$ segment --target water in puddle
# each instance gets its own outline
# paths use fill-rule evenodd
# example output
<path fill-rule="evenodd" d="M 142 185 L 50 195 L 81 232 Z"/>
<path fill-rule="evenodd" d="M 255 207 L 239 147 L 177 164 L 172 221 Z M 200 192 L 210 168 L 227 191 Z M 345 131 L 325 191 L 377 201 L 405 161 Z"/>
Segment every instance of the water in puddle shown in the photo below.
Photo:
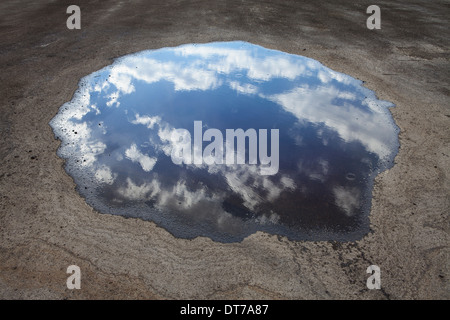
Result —
<path fill-rule="evenodd" d="M 327 240 L 350 241 L 362 238 L 369 230 L 369 214 L 374 176 L 391 166 L 398 149 L 398 130 L 387 109 L 393 104 L 377 99 L 373 92 L 362 86 L 362 82 L 342 73 L 336 72 L 309 58 L 280 52 L 243 42 L 225 42 L 191 45 L 141 52 L 118 59 L 112 65 L 83 78 L 72 100 L 63 105 L 50 124 L 62 144 L 57 154 L 66 160 L 66 169 L 77 185 L 77 189 L 90 205 L 101 212 L 153 221 L 177 237 L 188 238 L 203 236 L 222 242 L 238 241 L 258 231 L 285 236 L 293 240 Z M 219 159 L 221 150 L 226 158 L 226 129 L 255 130 L 257 163 L 249 161 L 252 150 L 251 138 L 245 139 L 245 164 L 213 163 L 201 158 L 202 151 L 215 141 L 218 148 L 210 155 Z M 174 164 L 172 152 L 180 141 L 174 133 L 183 128 L 192 139 L 191 157 L 184 162 Z M 263 163 L 260 153 L 263 138 L 267 139 L 268 150 L 262 155 L 272 156 L 270 172 L 262 172 L 270 165 Z M 216 129 L 214 138 L 201 137 L 209 129 Z M 278 151 L 271 142 L 278 142 Z M 272 134 L 278 129 L 278 137 Z"/>

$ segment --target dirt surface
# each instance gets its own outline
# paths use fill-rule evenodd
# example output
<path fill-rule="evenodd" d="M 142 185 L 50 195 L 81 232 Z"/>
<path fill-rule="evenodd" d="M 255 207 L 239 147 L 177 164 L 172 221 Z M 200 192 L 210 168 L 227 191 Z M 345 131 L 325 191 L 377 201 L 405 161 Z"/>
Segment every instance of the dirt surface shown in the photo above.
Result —
<path fill-rule="evenodd" d="M 337 1 L 133 1 L 93 1 L 0 1 L 0 131 L 0 298 L 65 299 L 141 298 L 156 299 L 258 298 L 279 299 L 449 299 L 449 235 L 450 179 L 449 39 L 448 24 L 449 1 L 376 1 L 381 8 L 381 30 L 368 30 L 366 8 L 373 2 Z M 313 58 L 333 69 L 360 79 L 382 99 L 391 101 L 398 106 L 391 110 L 400 131 L 400 149 L 393 168 L 376 178 L 370 217 L 372 232 L 358 242 L 292 242 L 277 236 L 257 232 L 240 243 L 228 244 L 216 243 L 207 238 L 189 240 L 177 239 L 151 222 L 96 213 L 77 193 L 72 179 L 64 172 L 63 162 L 56 154 L 59 144 L 48 124 L 62 104 L 70 100 L 81 78 L 111 63 L 115 57 L 147 49 L 224 40 L 243 40 L 266 47 Z M 82 269 L 81 290 L 68 290 L 66 268 L 73 263 Z M 66 9 L 72 3 L 81 7 L 81 30 L 68 30 Z M 381 290 L 368 290 L 366 268 L 373 263 L 381 268 Z"/>

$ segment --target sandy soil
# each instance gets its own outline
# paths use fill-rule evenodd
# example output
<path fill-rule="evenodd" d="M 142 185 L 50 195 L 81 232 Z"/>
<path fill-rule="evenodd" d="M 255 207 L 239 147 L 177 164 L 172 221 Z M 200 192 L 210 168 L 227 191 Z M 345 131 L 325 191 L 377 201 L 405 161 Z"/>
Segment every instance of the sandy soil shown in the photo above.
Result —
<path fill-rule="evenodd" d="M 382 30 L 366 29 L 366 8 L 370 3 L 350 1 L 158 1 L 142 1 L 127 5 L 125 1 L 76 1 L 82 12 L 81 30 L 67 30 L 65 9 L 74 1 L 0 1 L 0 115 L 0 298 L 66 299 L 123 298 L 173 299 L 182 298 L 357 299 L 449 299 L 449 237 L 448 210 L 450 206 L 449 159 L 450 154 L 449 63 L 448 1 L 376 1 L 382 11 Z M 400 129 L 401 147 L 393 168 L 377 177 L 370 219 L 373 232 L 357 242 L 292 242 L 280 237 L 259 233 L 246 238 L 242 243 L 220 244 L 203 237 L 188 241 L 177 239 L 153 223 L 96 213 L 77 193 L 73 181 L 64 171 L 63 161 L 55 155 L 59 145 L 48 124 L 63 103 L 71 99 L 80 78 L 111 63 L 114 58 L 137 51 L 196 42 L 200 43 L 221 40 L 244 40 L 267 47 L 314 58 L 331 68 L 362 80 L 383 99 L 394 102 L 393 116 Z M 82 290 L 68 290 L 66 268 L 72 264 L 80 266 L 82 274 Z M 366 268 L 374 263 L 381 268 L 382 290 L 368 290 Z"/>

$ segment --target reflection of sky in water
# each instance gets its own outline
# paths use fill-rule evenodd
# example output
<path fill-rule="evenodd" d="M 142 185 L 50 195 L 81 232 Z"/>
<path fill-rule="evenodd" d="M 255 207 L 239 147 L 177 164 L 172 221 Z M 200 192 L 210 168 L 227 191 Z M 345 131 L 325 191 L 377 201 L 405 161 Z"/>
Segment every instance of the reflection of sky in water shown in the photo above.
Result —
<path fill-rule="evenodd" d="M 112 65 L 83 78 L 73 100 L 63 105 L 51 125 L 62 142 L 59 155 L 67 160 L 67 170 L 73 176 L 80 192 L 92 206 L 101 212 L 152 220 L 178 237 L 208 236 L 217 241 L 238 241 L 258 230 L 287 236 L 292 239 L 319 240 L 351 240 L 360 238 L 369 231 L 368 217 L 373 180 L 376 174 L 389 167 L 397 149 L 397 129 L 387 109 L 393 105 L 377 99 L 373 92 L 363 87 L 361 81 L 331 70 L 314 60 L 267 49 L 242 42 L 228 42 L 185 46 L 143 52 L 121 58 Z M 258 165 L 174 165 L 170 156 L 173 143 L 170 133 L 177 128 L 189 129 L 193 138 L 193 122 L 202 121 L 204 128 L 216 128 L 224 133 L 226 129 L 280 129 L 280 168 L 276 176 L 259 175 Z"/>

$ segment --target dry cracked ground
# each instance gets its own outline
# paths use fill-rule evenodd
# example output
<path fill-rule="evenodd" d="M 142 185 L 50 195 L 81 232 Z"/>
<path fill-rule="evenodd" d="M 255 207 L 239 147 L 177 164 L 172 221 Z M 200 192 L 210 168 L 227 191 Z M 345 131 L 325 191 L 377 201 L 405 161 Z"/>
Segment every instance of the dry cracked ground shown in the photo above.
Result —
<path fill-rule="evenodd" d="M 0 297 L 4 299 L 228 299 L 449 299 L 449 236 L 448 211 L 450 206 L 449 159 L 450 155 L 449 62 L 448 1 L 375 1 L 381 9 L 381 30 L 366 29 L 366 9 L 372 2 L 360 1 L 141 1 L 0 1 L 0 131 Z M 370 217 L 372 232 L 357 242 L 293 242 L 275 235 L 256 233 L 240 243 L 226 244 L 214 242 L 207 238 L 188 240 L 178 239 L 151 222 L 100 214 L 89 207 L 76 191 L 73 181 L 65 172 L 63 162 L 56 154 L 59 144 L 48 124 L 62 104 L 70 100 L 81 78 L 109 64 L 117 57 L 147 49 L 224 40 L 241 40 L 318 60 L 334 70 L 346 73 L 361 80 L 381 98 L 397 104 L 391 111 L 400 131 L 400 149 L 393 168 L 378 176 L 375 183 Z M 79 265 L 82 273 L 82 289 L 68 291 L 66 269 L 71 264 Z M 81 7 L 81 30 L 68 30 L 66 9 L 72 3 Z M 374 263 L 381 268 L 381 290 L 368 290 L 366 268 Z"/>

